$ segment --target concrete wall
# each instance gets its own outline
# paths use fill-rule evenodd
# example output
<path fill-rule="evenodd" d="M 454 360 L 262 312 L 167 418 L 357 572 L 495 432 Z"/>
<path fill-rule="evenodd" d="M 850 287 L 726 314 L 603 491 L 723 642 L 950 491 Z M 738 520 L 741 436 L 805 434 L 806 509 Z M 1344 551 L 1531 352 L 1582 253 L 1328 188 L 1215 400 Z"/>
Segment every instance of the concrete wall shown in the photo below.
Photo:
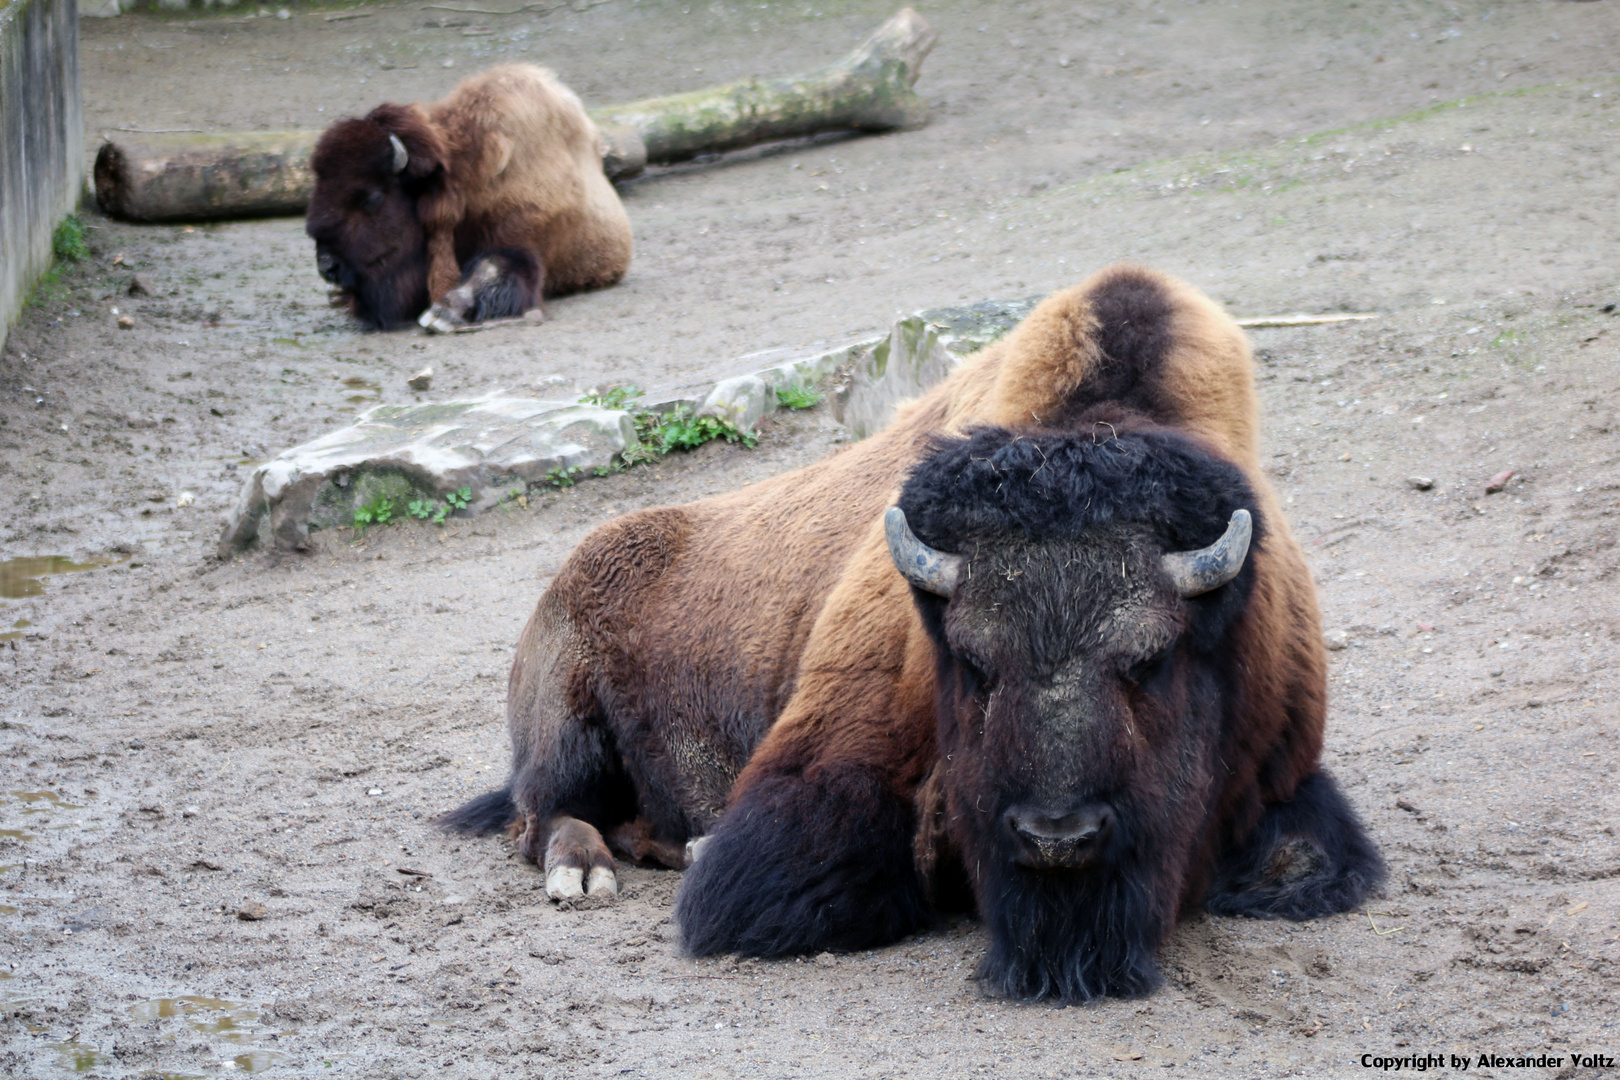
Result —
<path fill-rule="evenodd" d="M 79 68 L 77 0 L 0 0 L 0 347 L 34 284 L 51 263 L 53 228 L 76 206 L 84 184 L 85 156 Z"/>

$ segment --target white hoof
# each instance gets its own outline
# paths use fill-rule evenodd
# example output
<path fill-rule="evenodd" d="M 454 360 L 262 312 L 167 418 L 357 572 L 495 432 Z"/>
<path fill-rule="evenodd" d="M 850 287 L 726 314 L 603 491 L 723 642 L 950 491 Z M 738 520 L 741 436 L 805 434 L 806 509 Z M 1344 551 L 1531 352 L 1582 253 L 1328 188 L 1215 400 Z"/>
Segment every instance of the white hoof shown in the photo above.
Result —
<path fill-rule="evenodd" d="M 711 838 L 707 835 L 688 840 L 685 850 L 688 866 L 696 862 L 703 850 L 708 844 Z"/>
<path fill-rule="evenodd" d="M 585 887 L 587 894 L 594 896 L 606 896 L 617 897 L 619 893 L 619 886 L 614 871 L 605 867 L 595 867 L 590 870 Z"/>
<path fill-rule="evenodd" d="M 557 866 L 546 873 L 546 889 L 549 897 L 558 900 L 578 899 L 586 894 L 583 886 L 584 874 L 579 867 Z"/>
<path fill-rule="evenodd" d="M 450 334 L 454 332 L 463 323 L 445 309 L 436 305 L 423 313 L 418 320 L 420 326 L 432 333 Z"/>

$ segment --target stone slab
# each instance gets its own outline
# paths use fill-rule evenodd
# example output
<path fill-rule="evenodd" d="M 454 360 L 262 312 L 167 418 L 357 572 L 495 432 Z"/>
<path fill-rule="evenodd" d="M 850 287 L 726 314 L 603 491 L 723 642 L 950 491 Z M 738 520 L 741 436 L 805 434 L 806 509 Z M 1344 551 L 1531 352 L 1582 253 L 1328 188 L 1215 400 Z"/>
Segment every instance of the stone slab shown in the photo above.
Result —
<path fill-rule="evenodd" d="M 222 558 L 255 543 L 284 550 L 305 548 L 310 530 L 352 523 L 356 509 L 386 499 L 400 516 L 412 499 L 442 500 L 447 493 L 470 488 L 470 504 L 457 515 L 477 513 L 532 485 L 545 483 L 552 469 L 605 469 L 638 443 L 632 412 L 572 402 L 495 394 L 484 397 L 404 406 L 377 406 L 362 414 L 353 425 L 284 452 L 254 468 L 228 518 L 218 547 Z M 897 320 L 888 334 L 809 351 L 771 350 L 735 358 L 717 378 L 663 392 L 637 404 L 638 409 L 666 412 L 682 408 L 720 417 L 748 431 L 777 406 L 777 389 L 837 384 L 832 401 L 835 417 L 861 439 L 885 425 L 897 404 L 928 389 L 966 357 L 1006 333 L 1035 303 L 1015 300 L 931 310 Z"/>

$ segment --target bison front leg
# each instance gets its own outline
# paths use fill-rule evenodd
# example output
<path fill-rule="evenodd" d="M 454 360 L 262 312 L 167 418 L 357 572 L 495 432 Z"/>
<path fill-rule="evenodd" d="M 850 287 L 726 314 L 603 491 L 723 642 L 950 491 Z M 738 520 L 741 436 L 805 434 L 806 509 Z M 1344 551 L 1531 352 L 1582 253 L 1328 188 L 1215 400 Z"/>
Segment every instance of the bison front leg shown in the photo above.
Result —
<path fill-rule="evenodd" d="M 1320 770 L 1301 782 L 1290 801 L 1270 805 L 1243 845 L 1223 858 L 1205 904 L 1216 914 L 1303 920 L 1344 912 L 1358 906 L 1385 878 L 1385 864 L 1353 809 L 1328 773 Z"/>
<path fill-rule="evenodd" d="M 552 899 L 567 900 L 586 896 L 618 896 L 616 864 L 600 832 L 586 821 L 564 815 L 558 815 L 543 821 L 526 815 L 518 846 L 524 856 L 543 865 L 547 893 Z"/>
<path fill-rule="evenodd" d="M 483 254 L 469 261 L 464 268 L 462 281 L 419 317 L 419 324 L 430 332 L 449 333 L 468 324 L 503 318 L 513 318 L 540 308 L 543 280 L 543 269 L 537 259 L 525 251 L 501 250 Z"/>
<path fill-rule="evenodd" d="M 912 854 L 916 818 L 910 802 L 873 771 L 853 765 L 763 776 L 744 791 L 701 846 L 701 853 L 686 873 L 675 906 L 683 944 L 694 955 L 735 952 L 768 957 L 833 950 L 853 950 L 890 943 L 921 927 L 928 915 Z"/>

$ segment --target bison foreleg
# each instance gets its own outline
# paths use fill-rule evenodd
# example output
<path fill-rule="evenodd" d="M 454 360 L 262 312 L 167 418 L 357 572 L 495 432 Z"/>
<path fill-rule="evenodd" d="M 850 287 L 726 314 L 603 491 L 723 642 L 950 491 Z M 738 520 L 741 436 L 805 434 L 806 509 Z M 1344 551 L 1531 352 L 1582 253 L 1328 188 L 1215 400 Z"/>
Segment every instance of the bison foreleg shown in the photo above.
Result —
<path fill-rule="evenodd" d="M 1301 920 L 1343 912 L 1355 907 L 1385 879 L 1385 865 L 1358 817 L 1328 773 L 1319 771 L 1300 783 L 1291 801 L 1271 804 L 1241 848 L 1225 856 L 1205 905 L 1216 914 Z"/>
<path fill-rule="evenodd" d="M 910 802 L 868 769 L 844 767 L 762 777 L 744 790 L 705 841 L 681 885 L 675 910 L 684 946 L 695 955 L 734 952 L 764 956 L 866 948 L 892 942 L 919 928 L 928 916 L 911 849 L 916 819 Z"/>
<path fill-rule="evenodd" d="M 542 822 L 530 818 L 524 824 L 524 833 L 519 840 L 520 849 L 529 854 L 536 851 L 541 832 L 545 834 L 543 867 L 547 892 L 551 898 L 560 900 L 575 899 L 588 894 L 594 896 L 618 896 L 615 862 L 600 832 L 587 822 L 562 814 Z"/>
<path fill-rule="evenodd" d="M 419 324 L 431 332 L 448 333 L 471 323 L 520 316 L 532 309 L 539 309 L 543 283 L 543 269 L 538 260 L 526 252 L 514 249 L 503 249 L 480 254 L 464 266 L 461 284 L 447 293 L 419 317 Z"/>

